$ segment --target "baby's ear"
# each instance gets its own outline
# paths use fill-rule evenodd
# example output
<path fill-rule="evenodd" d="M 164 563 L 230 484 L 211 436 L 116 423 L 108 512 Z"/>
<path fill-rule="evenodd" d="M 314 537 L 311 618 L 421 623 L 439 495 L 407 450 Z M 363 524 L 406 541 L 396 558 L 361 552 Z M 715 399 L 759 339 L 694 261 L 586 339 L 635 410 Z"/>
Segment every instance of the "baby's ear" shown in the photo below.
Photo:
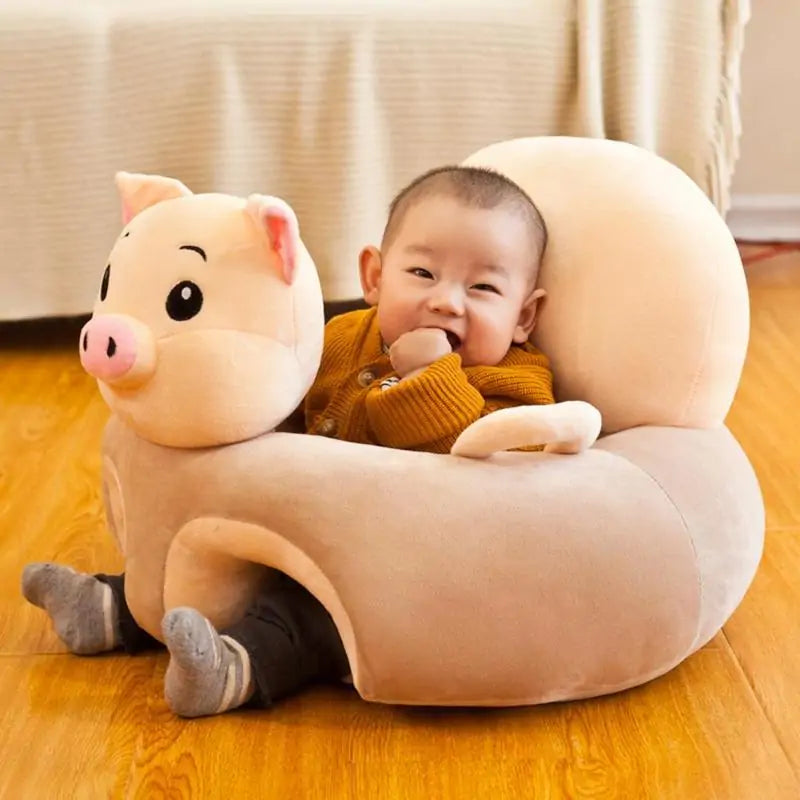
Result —
<path fill-rule="evenodd" d="M 540 302 L 544 300 L 547 292 L 543 289 L 536 289 L 529 296 L 523 305 L 512 339 L 516 344 L 524 344 L 529 338 L 535 326 Z"/>
<path fill-rule="evenodd" d="M 361 251 L 359 259 L 359 272 L 364 300 L 371 306 L 377 305 L 380 291 L 380 286 L 382 267 L 382 257 L 380 252 L 375 246 L 367 246 Z"/>

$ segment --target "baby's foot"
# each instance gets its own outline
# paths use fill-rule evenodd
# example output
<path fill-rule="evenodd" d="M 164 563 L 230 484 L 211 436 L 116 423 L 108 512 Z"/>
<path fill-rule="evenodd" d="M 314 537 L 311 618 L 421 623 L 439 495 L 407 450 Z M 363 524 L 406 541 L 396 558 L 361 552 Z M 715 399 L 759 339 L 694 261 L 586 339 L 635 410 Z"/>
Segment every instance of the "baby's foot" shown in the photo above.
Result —
<path fill-rule="evenodd" d="M 33 563 L 25 567 L 22 579 L 22 593 L 28 601 L 46 611 L 50 616 L 57 634 L 72 653 L 87 655 L 112 650 L 121 643 L 118 625 L 118 611 L 110 586 L 91 575 L 79 573 L 68 567 L 52 563 Z"/>
<path fill-rule="evenodd" d="M 165 694 L 168 705 L 177 714 L 186 718 L 217 714 L 240 706 L 252 696 L 254 689 L 249 655 L 243 646 L 229 636 L 219 635 L 210 622 L 201 614 L 192 608 L 180 607 L 168 612 L 161 623 L 164 641 L 170 653 L 170 660 L 165 679 Z"/>

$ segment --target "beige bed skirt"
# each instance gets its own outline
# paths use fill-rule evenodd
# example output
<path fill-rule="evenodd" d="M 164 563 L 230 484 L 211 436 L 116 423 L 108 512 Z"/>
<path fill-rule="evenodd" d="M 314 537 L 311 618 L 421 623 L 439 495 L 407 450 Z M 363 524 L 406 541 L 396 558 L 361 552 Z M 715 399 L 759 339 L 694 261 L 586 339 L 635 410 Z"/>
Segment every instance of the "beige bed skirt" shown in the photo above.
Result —
<path fill-rule="evenodd" d="M 88 313 L 120 220 L 112 176 L 118 169 L 174 175 L 196 191 L 216 190 L 245 195 L 255 191 L 282 196 L 295 207 L 329 301 L 359 296 L 356 261 L 359 248 L 380 238 L 388 202 L 405 182 L 432 166 L 459 161 L 490 142 L 523 136 L 563 134 L 628 140 L 657 152 L 685 169 L 724 213 L 739 147 L 738 78 L 749 0 L 658 0 L 616 3 L 611 0 L 380 0 L 233 0 L 226 5 L 210 0 L 98 0 L 83 4 L 5 0 L 0 13 L 0 320 Z"/>

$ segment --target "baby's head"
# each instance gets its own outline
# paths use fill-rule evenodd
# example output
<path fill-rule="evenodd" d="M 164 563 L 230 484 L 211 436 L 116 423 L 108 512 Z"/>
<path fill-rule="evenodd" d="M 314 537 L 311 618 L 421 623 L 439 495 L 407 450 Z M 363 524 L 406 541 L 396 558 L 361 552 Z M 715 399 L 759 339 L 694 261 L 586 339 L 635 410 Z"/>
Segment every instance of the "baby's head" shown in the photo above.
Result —
<path fill-rule="evenodd" d="M 502 360 L 513 343 L 524 343 L 533 329 L 538 302 L 545 293 L 535 286 L 547 239 L 546 226 L 534 203 L 519 186 L 498 173 L 481 168 L 454 166 L 432 170 L 409 184 L 392 202 L 380 249 L 365 247 L 360 256 L 360 276 L 366 302 L 378 308 L 378 323 L 385 343 L 390 346 L 404 333 L 421 327 L 444 329 L 454 351 L 461 355 L 463 366 L 479 365 L 494 366 Z"/>

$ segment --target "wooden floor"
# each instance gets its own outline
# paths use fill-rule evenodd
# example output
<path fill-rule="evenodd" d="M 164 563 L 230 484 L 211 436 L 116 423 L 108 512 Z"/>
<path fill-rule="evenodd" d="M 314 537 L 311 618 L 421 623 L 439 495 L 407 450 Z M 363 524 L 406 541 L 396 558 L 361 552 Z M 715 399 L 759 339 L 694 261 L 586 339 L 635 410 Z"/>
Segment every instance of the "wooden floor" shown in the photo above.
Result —
<path fill-rule="evenodd" d="M 449 711 L 398 709 L 365 704 L 346 688 L 319 689 L 268 712 L 239 712 L 201 721 L 183 721 L 170 715 L 161 694 L 165 655 L 80 658 L 64 653 L 42 612 L 25 604 L 18 589 L 21 570 L 29 560 L 56 559 L 84 570 L 116 570 L 121 564 L 104 529 L 99 490 L 99 438 L 107 412 L 92 382 L 82 372 L 76 355 L 76 324 L 0 326 L 0 797 L 12 799 L 130 797 L 333 798 L 643 798 L 776 800 L 800 798 L 800 304 L 800 255 L 752 246 L 744 250 L 752 299 L 752 338 L 748 361 L 729 423 L 756 467 L 766 500 L 768 530 L 765 557 L 753 587 L 721 635 L 667 676 L 626 693 L 591 701 L 517 710 Z"/>

